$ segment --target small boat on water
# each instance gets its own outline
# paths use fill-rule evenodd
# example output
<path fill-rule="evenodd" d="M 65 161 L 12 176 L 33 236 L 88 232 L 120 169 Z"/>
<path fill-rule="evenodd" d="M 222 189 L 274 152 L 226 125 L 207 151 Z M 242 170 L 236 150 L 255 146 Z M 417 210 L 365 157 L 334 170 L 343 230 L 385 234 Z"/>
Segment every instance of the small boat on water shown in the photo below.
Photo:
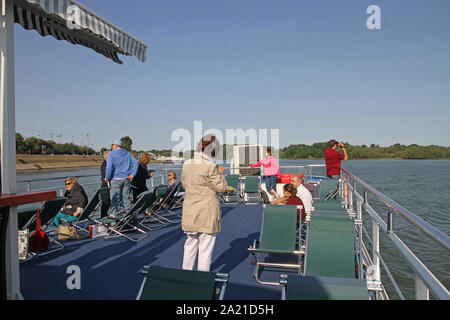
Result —
<path fill-rule="evenodd" d="M 270 300 L 287 299 L 324 300 L 337 299 L 370 300 L 405 299 L 405 294 L 392 275 L 390 261 L 380 252 L 380 239 L 384 237 L 394 245 L 403 259 L 415 272 L 415 299 L 449 299 L 448 290 L 407 246 L 397 236 L 392 221 L 393 215 L 402 216 L 424 234 L 448 251 L 450 238 L 343 168 L 339 182 L 312 172 L 323 169 L 324 165 L 312 165 L 289 170 L 293 173 L 303 173 L 314 199 L 314 209 L 296 228 L 297 206 L 272 206 L 264 203 L 265 186 L 259 176 L 247 176 L 240 174 L 227 174 L 228 180 L 238 177 L 237 193 L 220 195 L 222 202 L 222 231 L 218 234 L 212 260 L 211 274 L 227 276 L 220 282 L 221 294 L 216 296 L 228 300 Z M 185 236 L 179 223 L 181 209 L 179 204 L 167 211 L 156 211 L 155 219 L 150 219 L 140 210 L 137 215 L 142 223 L 138 227 L 142 232 L 133 228 L 91 238 L 55 242 L 50 245 L 50 254 L 39 254 L 20 263 L 21 292 L 24 299 L 129 299 L 157 297 L 162 291 L 148 295 L 143 290 L 151 291 L 159 286 L 151 282 L 158 272 L 170 275 L 170 283 L 181 277 L 173 273 L 181 270 Z M 369 200 L 374 198 L 386 207 L 388 214 L 384 217 Z M 88 222 L 94 225 L 98 218 L 98 210 Z M 161 192 L 161 185 L 154 188 L 152 193 Z M 277 190 L 285 184 L 277 183 Z M 258 182 L 253 187 L 250 181 Z M 173 294 L 174 299 L 182 298 Z"/>

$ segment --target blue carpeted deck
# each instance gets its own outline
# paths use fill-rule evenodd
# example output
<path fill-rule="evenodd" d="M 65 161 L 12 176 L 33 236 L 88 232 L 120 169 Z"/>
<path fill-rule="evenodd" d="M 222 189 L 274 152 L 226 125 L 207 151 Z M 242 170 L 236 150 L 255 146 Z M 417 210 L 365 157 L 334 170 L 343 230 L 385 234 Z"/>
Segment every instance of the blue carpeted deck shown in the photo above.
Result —
<path fill-rule="evenodd" d="M 137 243 L 133 243 L 123 238 L 106 241 L 102 238 L 73 241 L 66 241 L 64 249 L 46 256 L 35 258 L 20 265 L 22 293 L 25 299 L 135 299 L 143 278 L 139 272 L 143 265 L 149 264 L 181 269 L 185 237 L 180 224 L 171 226 L 151 232 L 147 238 Z M 263 210 L 261 205 L 223 205 L 222 210 L 222 229 L 217 238 L 212 261 L 211 271 L 230 273 L 230 281 L 226 291 L 225 299 L 248 300 L 280 299 L 281 291 L 280 287 L 263 285 L 258 284 L 252 275 L 254 270 L 253 259 L 247 248 L 259 237 Z M 66 283 L 71 275 L 67 273 L 67 268 L 73 264 L 81 269 L 81 289 L 69 290 Z"/>

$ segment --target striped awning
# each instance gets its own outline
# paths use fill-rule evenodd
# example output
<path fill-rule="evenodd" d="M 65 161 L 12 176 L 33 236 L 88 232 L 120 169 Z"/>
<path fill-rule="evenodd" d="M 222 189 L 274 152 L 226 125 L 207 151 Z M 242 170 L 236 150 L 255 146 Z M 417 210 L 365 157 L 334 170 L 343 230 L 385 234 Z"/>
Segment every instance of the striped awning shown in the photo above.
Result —
<path fill-rule="evenodd" d="M 122 63 L 117 54 L 136 56 L 143 63 L 146 59 L 146 54 L 147 46 L 138 40 L 81 5 L 76 0 L 14 0 L 14 21 L 27 30 L 36 30 L 40 35 L 45 36 L 50 35 L 59 40 L 65 40 L 73 44 L 81 45 L 92 49 L 117 63 Z"/>

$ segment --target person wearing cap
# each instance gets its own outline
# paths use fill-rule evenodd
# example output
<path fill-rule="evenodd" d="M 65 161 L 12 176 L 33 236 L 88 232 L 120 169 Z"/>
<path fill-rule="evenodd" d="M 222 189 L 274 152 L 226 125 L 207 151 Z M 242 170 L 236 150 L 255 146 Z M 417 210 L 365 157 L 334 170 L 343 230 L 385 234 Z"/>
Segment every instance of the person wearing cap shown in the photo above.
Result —
<path fill-rule="evenodd" d="M 112 149 L 107 158 L 105 181 L 110 183 L 111 188 L 110 192 L 111 198 L 111 214 L 115 214 L 118 210 L 121 203 L 123 203 L 124 209 L 127 212 L 131 207 L 130 196 L 131 198 L 131 181 L 136 174 L 138 169 L 138 161 L 127 151 L 121 148 L 122 144 L 118 139 L 112 143 Z"/>
<path fill-rule="evenodd" d="M 333 139 L 328 142 L 329 148 L 325 150 L 324 156 L 325 156 L 327 174 L 328 178 L 333 179 L 339 179 L 340 177 L 341 161 L 348 161 L 349 159 L 344 143 L 340 143 Z M 341 148 L 344 154 L 341 153 L 336 150 L 338 146 Z"/>

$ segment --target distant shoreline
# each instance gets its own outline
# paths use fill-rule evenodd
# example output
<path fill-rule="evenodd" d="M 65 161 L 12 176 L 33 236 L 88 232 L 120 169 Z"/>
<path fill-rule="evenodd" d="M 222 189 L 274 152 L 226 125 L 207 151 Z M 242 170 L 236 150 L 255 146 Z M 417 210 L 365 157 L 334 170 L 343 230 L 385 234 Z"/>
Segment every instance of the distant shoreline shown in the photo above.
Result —
<path fill-rule="evenodd" d="M 87 168 L 100 167 L 103 160 L 103 156 L 64 155 L 39 155 L 17 154 L 16 159 L 16 172 L 21 173 L 51 170 L 68 169 Z M 407 160 L 409 159 L 395 158 L 362 158 L 358 159 L 349 159 L 352 160 Z M 282 160 L 301 161 L 303 160 L 324 161 L 324 158 L 305 158 L 303 159 L 280 159 Z M 419 159 L 422 160 L 444 160 L 450 158 L 442 158 L 440 159 Z M 152 160 L 151 163 L 165 163 L 157 160 Z"/>

